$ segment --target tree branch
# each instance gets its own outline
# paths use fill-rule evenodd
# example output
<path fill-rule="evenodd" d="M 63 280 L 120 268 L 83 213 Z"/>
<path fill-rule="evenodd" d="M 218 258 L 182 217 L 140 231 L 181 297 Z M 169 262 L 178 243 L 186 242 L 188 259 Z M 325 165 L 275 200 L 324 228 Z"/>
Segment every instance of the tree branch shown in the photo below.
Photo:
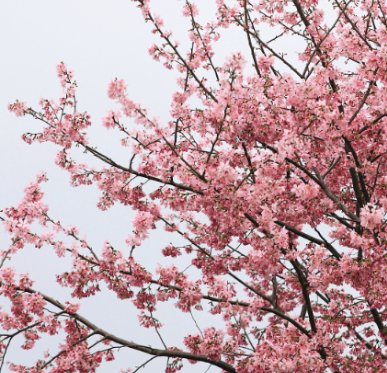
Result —
<path fill-rule="evenodd" d="M 100 328 L 84 317 L 75 312 L 68 315 L 80 322 L 94 332 L 93 334 L 101 335 L 106 339 L 124 346 L 150 355 L 159 357 L 160 356 L 179 358 L 203 362 L 216 366 L 227 372 L 236 373 L 236 371 L 232 365 L 220 360 L 210 360 L 207 355 L 197 355 L 182 351 L 178 351 L 165 349 L 163 350 L 141 345 L 116 336 Z M 17 290 L 32 294 L 39 293 L 43 298 L 47 302 L 66 312 L 66 307 L 58 301 L 40 292 L 38 292 L 31 288 L 27 288 L 24 289 L 16 288 Z"/>

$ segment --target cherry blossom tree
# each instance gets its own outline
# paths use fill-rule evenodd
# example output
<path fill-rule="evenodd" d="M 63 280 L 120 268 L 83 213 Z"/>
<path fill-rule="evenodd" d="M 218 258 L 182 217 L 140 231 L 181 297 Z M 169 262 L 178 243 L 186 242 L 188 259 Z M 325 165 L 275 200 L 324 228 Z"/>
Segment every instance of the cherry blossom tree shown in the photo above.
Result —
<path fill-rule="evenodd" d="M 106 241 L 101 249 L 91 247 L 78 228 L 57 220 L 43 201 L 43 173 L 25 188 L 25 195 L 17 206 L 3 209 L 1 219 L 12 240 L 9 247 L 1 252 L 0 273 L 1 296 L 9 300 L 11 308 L 0 312 L 2 369 L 14 336 L 24 335 L 23 349 L 32 349 L 38 339 L 61 332 L 66 335 L 56 352 L 45 353 L 31 368 L 12 362 L 6 368 L 16 372 L 96 372 L 102 361 L 112 361 L 117 350 L 133 349 L 147 355 L 139 369 L 155 358 L 166 361 L 166 373 L 173 373 L 187 365 L 201 362 L 230 373 L 307 372 L 386 372 L 387 318 L 387 236 L 386 227 L 387 195 L 386 134 L 387 70 L 387 3 L 383 0 L 269 0 L 216 0 L 217 13 L 213 21 L 203 25 L 198 22 L 199 8 L 188 0 L 182 2 L 182 15 L 188 18 L 190 49 L 185 51 L 152 8 L 149 0 L 133 0 L 161 42 L 148 50 L 153 58 L 180 73 L 172 100 L 169 123 L 150 116 L 148 110 L 128 97 L 125 81 L 116 78 L 110 82 L 107 95 L 119 105 L 101 118 L 105 128 L 122 133 L 121 146 L 129 148 L 131 156 L 123 165 L 88 141 L 86 130 L 92 124 L 88 113 L 77 110 L 75 74 L 62 62 L 56 69 L 64 93 L 58 101 L 41 99 L 37 110 L 18 100 L 8 108 L 18 116 L 27 115 L 42 122 L 42 132 L 23 134 L 24 142 L 52 142 L 59 147 L 55 163 L 69 173 L 72 186 L 95 184 L 101 193 L 97 207 L 104 211 L 117 202 L 137 211 L 124 248 L 118 249 Z M 94 296 L 104 284 L 122 300 L 130 299 L 143 327 L 154 329 L 160 339 L 158 347 L 144 346 L 123 335 L 114 335 L 83 316 L 77 299 Z M 72 267 L 57 276 L 58 284 L 72 289 L 72 299 L 61 302 L 33 287 L 33 279 L 7 266 L 7 260 L 20 249 L 49 245 L 59 257 L 72 256 Z M 161 301 L 171 306 L 171 312 L 207 312 L 208 319 L 222 316 L 223 327 L 200 328 L 172 346 L 164 343 L 162 320 L 155 316 Z M 159 248 L 166 260 L 156 268 L 148 268 L 136 260 L 136 249 L 147 250 L 147 238 L 157 225 L 186 243 Z M 230 52 L 224 62 L 216 60 L 216 43 L 229 26 L 243 34 L 251 55 Z M 98 160 L 99 167 L 91 167 L 70 155 L 75 146 Z M 295 62 L 277 47 L 282 39 L 291 44 L 299 60 Z M 267 38 L 269 25 L 275 36 Z M 334 18 L 323 16 L 329 10 Z M 194 271 L 184 271 L 191 264 Z"/>

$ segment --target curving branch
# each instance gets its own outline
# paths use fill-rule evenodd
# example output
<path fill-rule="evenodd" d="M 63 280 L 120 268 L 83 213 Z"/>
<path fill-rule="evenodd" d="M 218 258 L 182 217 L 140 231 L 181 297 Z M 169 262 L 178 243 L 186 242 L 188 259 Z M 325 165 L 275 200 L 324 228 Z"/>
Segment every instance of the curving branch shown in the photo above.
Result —
<path fill-rule="evenodd" d="M 212 360 L 206 355 L 197 355 L 182 351 L 178 351 L 171 349 L 158 349 L 136 343 L 119 337 L 108 332 L 94 324 L 86 318 L 76 313 L 70 313 L 66 312 L 66 306 L 49 296 L 28 287 L 23 289 L 19 288 L 15 289 L 19 291 L 31 294 L 35 294 L 37 293 L 41 295 L 45 301 L 67 313 L 71 317 L 84 325 L 88 328 L 93 331 L 92 335 L 100 335 L 106 339 L 128 348 L 135 350 L 157 357 L 169 357 L 186 359 L 205 363 L 216 366 L 227 372 L 236 373 L 235 367 L 221 360 Z"/>

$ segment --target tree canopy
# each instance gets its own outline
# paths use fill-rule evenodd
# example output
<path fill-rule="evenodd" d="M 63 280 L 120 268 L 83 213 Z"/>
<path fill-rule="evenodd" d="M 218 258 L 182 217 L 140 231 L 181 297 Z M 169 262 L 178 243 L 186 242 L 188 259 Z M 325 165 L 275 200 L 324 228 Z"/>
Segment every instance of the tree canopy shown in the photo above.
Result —
<path fill-rule="evenodd" d="M 188 17 L 190 48 L 186 52 L 159 15 L 153 14 L 150 0 L 133 0 L 161 42 L 150 47 L 149 54 L 168 69 L 176 69 L 180 74 L 170 108 L 170 121 L 164 122 L 149 115 L 148 110 L 128 97 L 126 82 L 115 77 L 108 86 L 108 96 L 118 105 L 101 119 L 105 128 L 122 133 L 121 145 L 128 148 L 129 159 L 125 165 L 102 152 L 86 137 L 91 115 L 77 109 L 75 73 L 62 62 L 56 67 L 63 93 L 59 100 L 40 99 L 38 110 L 19 100 L 8 106 L 18 116 L 29 116 L 43 123 L 41 132 L 22 135 L 25 142 L 51 142 L 59 146 L 55 163 L 69 173 L 72 186 L 95 185 L 100 191 L 99 208 L 104 211 L 118 202 L 136 211 L 132 232 L 128 231 L 125 248 L 114 248 L 107 240 L 100 249 L 93 247 L 82 237 L 81 228 L 66 225 L 52 216 L 43 198 L 42 183 L 47 180 L 44 172 L 26 187 L 24 197 L 17 206 L 3 209 L 1 219 L 12 240 L 8 249 L 1 251 L 0 294 L 11 302 L 10 310 L 0 312 L 2 368 L 13 337 L 24 334 L 24 349 L 32 349 L 38 339 L 64 331 L 65 337 L 57 352 L 39 356 L 31 368 L 12 362 L 7 369 L 18 372 L 95 372 L 103 360 L 113 360 L 116 349 L 131 349 L 150 355 L 140 368 L 153 359 L 167 360 L 166 373 L 173 373 L 192 363 L 203 362 L 230 373 L 307 372 L 386 372 L 387 316 L 387 241 L 386 222 L 387 200 L 386 133 L 387 5 L 384 0 L 299 0 L 279 1 L 216 0 L 217 11 L 212 22 L 199 24 L 199 8 L 188 0 L 182 3 L 182 16 Z M 93 297 L 104 284 L 122 300 L 130 299 L 138 312 L 141 326 L 154 329 L 159 338 L 159 347 L 139 345 L 132 336 L 112 334 L 84 316 L 76 299 L 61 301 L 34 288 L 32 279 L 7 265 L 7 259 L 18 251 L 30 246 L 50 245 L 59 257 L 72 256 L 72 267 L 56 276 L 58 284 L 71 288 L 73 298 Z M 172 346 L 163 341 L 163 319 L 156 309 L 164 301 L 174 313 L 207 312 L 209 318 L 221 315 L 224 327 L 200 328 Z M 229 26 L 243 34 L 251 55 L 231 51 L 223 63 L 216 59 L 216 43 Z M 186 243 L 162 247 L 146 247 L 150 232 L 161 227 Z M 166 261 L 151 269 L 136 259 L 136 249 L 161 251 Z M 72 148 L 79 147 L 99 161 L 99 167 L 88 166 L 71 155 Z M 292 46 L 299 57 L 296 62 L 279 48 L 281 39 Z M 265 31 L 270 25 L 276 36 L 267 39 Z M 324 16 L 329 8 L 334 17 Z"/>

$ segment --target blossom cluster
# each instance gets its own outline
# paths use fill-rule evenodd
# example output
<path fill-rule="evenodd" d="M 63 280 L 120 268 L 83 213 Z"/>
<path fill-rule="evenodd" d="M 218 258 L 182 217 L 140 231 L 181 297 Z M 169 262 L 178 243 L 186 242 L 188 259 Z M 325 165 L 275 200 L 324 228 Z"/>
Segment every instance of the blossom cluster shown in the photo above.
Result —
<path fill-rule="evenodd" d="M 4 208 L 3 225 L 11 237 L 10 249 L 1 252 L 0 295 L 11 301 L 11 312 L 0 312 L 1 328 L 24 334 L 24 348 L 29 350 L 44 333 L 54 334 L 61 330 L 67 335 L 55 358 L 46 357 L 33 367 L 9 365 L 16 372 L 94 372 L 103 360 L 113 360 L 114 350 L 110 343 L 168 359 L 166 373 L 178 372 L 186 360 L 192 363 L 201 361 L 231 373 L 304 372 L 386 372 L 387 322 L 385 279 L 387 275 L 387 162 L 386 103 L 387 99 L 386 6 L 384 1 L 335 2 L 336 18 L 332 26 L 325 22 L 322 0 L 264 1 L 216 0 L 216 18 L 202 26 L 198 21 L 199 7 L 187 0 L 182 5 L 182 14 L 190 24 L 188 39 L 192 46 L 185 55 L 160 17 L 152 13 L 149 0 L 133 0 L 162 42 L 148 49 L 152 57 L 180 74 L 172 99 L 168 123 L 149 116 L 148 110 L 131 99 L 126 81 L 116 78 L 108 85 L 108 96 L 118 106 L 101 119 L 104 127 L 122 133 L 122 144 L 132 152 L 127 163 L 122 164 L 89 143 L 86 132 L 91 123 L 89 114 L 77 111 L 75 74 L 62 62 L 56 70 L 64 93 L 58 102 L 42 99 L 39 112 L 18 100 L 8 108 L 18 116 L 29 115 L 43 123 L 42 133 L 23 135 L 28 143 L 50 141 L 60 147 L 55 163 L 69 173 L 72 186 L 94 185 L 101 191 L 97 207 L 104 211 L 119 203 L 136 211 L 124 248 L 117 249 L 107 241 L 93 249 L 78 228 L 51 218 L 43 199 L 42 183 L 47 177 L 42 173 L 25 190 L 25 195 L 17 207 Z M 106 287 L 121 300 L 129 300 L 137 310 L 140 326 L 156 330 L 162 348 L 147 347 L 106 332 L 81 315 L 82 309 L 76 301 L 62 303 L 33 289 L 33 283 L 26 274 L 18 278 L 15 270 L 2 264 L 19 250 L 50 245 L 59 257 L 72 255 L 72 267 L 55 277 L 58 284 L 72 289 L 73 298 L 92 297 Z M 208 311 L 208 320 L 221 318 L 223 327 L 210 323 L 196 333 L 189 333 L 174 345 L 167 345 L 160 335 L 165 326 L 159 313 L 161 303 L 174 305 L 169 310 L 185 316 Z M 216 58 L 215 48 L 223 29 L 235 26 L 242 32 L 252 55 L 233 52 L 221 64 Z M 287 55 L 276 49 L 276 39 L 290 36 L 297 40 L 299 64 L 292 64 Z M 160 250 L 165 260 L 152 269 L 136 259 L 138 250 Z M 163 247 L 148 245 L 150 232 L 163 227 L 173 242 Z M 81 146 L 89 156 L 99 160 L 101 167 L 91 167 L 71 157 L 72 147 Z M 0 338 L 0 355 L 6 353 L 8 334 Z M 268 25 L 278 32 L 273 39 L 263 39 Z M 57 313 L 47 312 L 46 303 L 57 309 Z M 92 350 L 105 343 L 110 347 Z M 91 342 L 97 334 L 102 340 Z"/>

